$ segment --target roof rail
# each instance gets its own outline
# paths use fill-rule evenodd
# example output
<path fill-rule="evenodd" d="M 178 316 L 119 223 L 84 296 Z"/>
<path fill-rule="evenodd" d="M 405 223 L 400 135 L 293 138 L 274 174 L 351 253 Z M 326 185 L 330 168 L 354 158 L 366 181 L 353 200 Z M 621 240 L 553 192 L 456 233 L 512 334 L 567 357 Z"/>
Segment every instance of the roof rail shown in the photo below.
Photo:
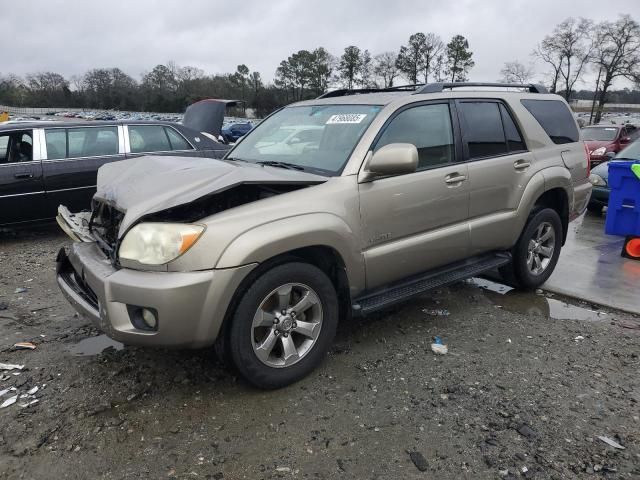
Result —
<path fill-rule="evenodd" d="M 465 87 L 491 87 L 527 89 L 531 93 L 548 93 L 548 90 L 544 86 L 537 84 L 526 84 L 504 83 L 467 82 L 458 82 L 444 83 L 441 82 L 437 83 L 433 83 L 423 86 L 422 88 L 416 89 L 415 94 L 439 93 L 446 89 L 451 89 Z"/>
<path fill-rule="evenodd" d="M 425 86 L 424 84 L 411 84 L 409 85 L 403 85 L 394 87 L 378 88 L 347 89 L 340 89 L 327 92 L 316 98 L 319 99 L 329 98 L 362 94 L 387 92 L 408 91 L 414 91 Z"/>

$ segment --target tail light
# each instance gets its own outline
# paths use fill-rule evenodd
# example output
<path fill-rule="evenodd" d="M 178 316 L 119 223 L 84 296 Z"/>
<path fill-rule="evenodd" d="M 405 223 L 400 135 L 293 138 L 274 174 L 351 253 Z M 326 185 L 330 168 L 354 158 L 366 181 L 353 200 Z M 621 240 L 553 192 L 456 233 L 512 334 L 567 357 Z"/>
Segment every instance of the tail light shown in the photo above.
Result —
<path fill-rule="evenodd" d="M 591 173 L 591 165 L 590 152 L 586 142 L 583 142 L 584 145 L 587 162 L 587 177 L 588 179 Z"/>

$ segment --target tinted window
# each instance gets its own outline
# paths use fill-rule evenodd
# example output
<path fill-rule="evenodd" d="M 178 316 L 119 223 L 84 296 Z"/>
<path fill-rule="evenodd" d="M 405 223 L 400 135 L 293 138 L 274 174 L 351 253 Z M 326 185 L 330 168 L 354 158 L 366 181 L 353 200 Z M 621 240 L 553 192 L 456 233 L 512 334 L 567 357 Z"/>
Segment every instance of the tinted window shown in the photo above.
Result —
<path fill-rule="evenodd" d="M 8 161 L 9 145 L 10 135 L 8 134 L 3 134 L 5 135 L 0 135 L 0 163 L 4 163 Z"/>
<path fill-rule="evenodd" d="M 574 119 L 572 114 L 563 102 L 556 100 L 521 100 L 522 105 L 530 112 L 542 127 L 554 143 L 559 144 L 577 142 L 579 139 L 579 133 Z"/>
<path fill-rule="evenodd" d="M 66 129 L 53 129 L 51 130 L 46 130 L 45 135 L 47 151 L 47 159 L 62 159 L 66 157 Z"/>
<path fill-rule="evenodd" d="M 165 127 L 166 132 L 169 138 L 172 151 L 173 150 L 188 150 L 192 149 L 191 145 L 179 134 L 171 128 Z"/>
<path fill-rule="evenodd" d="M 71 128 L 67 130 L 68 153 L 67 158 L 72 158 L 98 156 L 114 155 L 118 153 L 118 140 L 117 127 L 112 127 Z"/>
<path fill-rule="evenodd" d="M 130 148 L 132 153 L 155 152 L 170 151 L 171 148 L 168 137 L 162 125 L 129 125 Z"/>
<path fill-rule="evenodd" d="M 374 151 L 386 145 L 394 143 L 407 143 L 415 145 L 418 151 L 419 157 L 418 170 L 452 162 L 454 158 L 454 145 L 450 114 L 448 104 L 436 104 L 434 105 L 424 105 L 410 108 L 401 112 L 388 124 L 375 146 Z"/>
<path fill-rule="evenodd" d="M 511 152 L 522 151 L 527 149 L 518 130 L 512 117 L 504 105 L 500 104 L 500 109 L 502 116 L 505 134 L 509 150 Z"/>
<path fill-rule="evenodd" d="M 492 102 L 460 102 L 458 105 L 460 110 L 463 130 L 463 136 L 468 148 L 468 153 L 470 159 L 479 158 L 504 154 L 508 152 L 498 103 Z"/>

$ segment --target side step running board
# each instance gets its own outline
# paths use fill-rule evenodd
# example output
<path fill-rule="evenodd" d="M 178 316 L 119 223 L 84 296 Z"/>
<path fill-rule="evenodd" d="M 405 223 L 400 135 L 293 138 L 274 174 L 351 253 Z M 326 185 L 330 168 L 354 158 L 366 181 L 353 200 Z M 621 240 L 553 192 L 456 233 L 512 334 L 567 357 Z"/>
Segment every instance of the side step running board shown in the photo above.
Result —
<path fill-rule="evenodd" d="M 422 274 L 418 275 L 370 292 L 354 300 L 352 307 L 355 314 L 366 314 L 400 302 L 410 297 L 472 277 L 487 271 L 507 264 L 511 262 L 511 254 L 506 252 L 498 252 L 484 255 L 453 264 Z"/>

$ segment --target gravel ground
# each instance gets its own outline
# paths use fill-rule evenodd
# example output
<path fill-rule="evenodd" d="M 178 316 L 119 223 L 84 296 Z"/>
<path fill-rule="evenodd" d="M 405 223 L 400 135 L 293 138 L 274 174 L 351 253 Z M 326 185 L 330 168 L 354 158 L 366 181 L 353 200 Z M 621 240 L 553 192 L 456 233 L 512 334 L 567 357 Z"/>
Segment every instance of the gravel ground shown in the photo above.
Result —
<path fill-rule="evenodd" d="M 113 346 L 97 352 L 110 343 L 67 305 L 56 287 L 53 263 L 56 251 L 68 241 L 53 228 L 0 234 L 0 362 L 24 365 L 24 369 L 0 372 L 0 389 L 17 388 L 0 396 L 0 404 L 17 393 L 27 395 L 0 411 L 0 478 L 205 478 L 209 479 L 308 478 L 382 479 L 469 478 L 640 478 L 640 320 L 632 315 L 611 311 L 597 313 L 596 307 L 575 301 L 571 305 L 545 294 L 516 294 L 486 290 L 471 282 L 461 283 L 366 319 L 342 322 L 333 348 L 321 367 L 300 383 L 272 393 L 255 390 L 217 363 L 211 350 L 172 351 Z M 436 334 L 449 346 L 449 354 L 435 356 L 429 345 Z M 17 350 L 12 346 L 21 340 L 35 343 L 36 350 Z M 612 448 L 597 437 L 607 437 L 625 448 Z"/>

